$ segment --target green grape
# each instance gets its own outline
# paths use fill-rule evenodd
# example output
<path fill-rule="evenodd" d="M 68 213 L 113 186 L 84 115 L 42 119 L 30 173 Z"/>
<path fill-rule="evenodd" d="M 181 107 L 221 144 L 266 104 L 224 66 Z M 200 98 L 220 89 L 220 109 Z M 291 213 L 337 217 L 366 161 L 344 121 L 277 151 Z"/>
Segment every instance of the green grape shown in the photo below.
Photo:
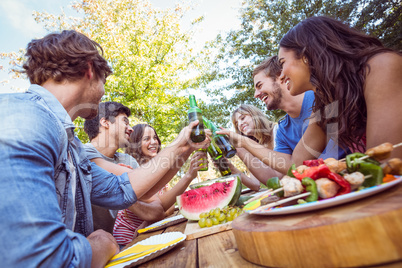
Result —
<path fill-rule="evenodd" d="M 218 217 L 219 222 L 223 222 L 221 221 L 225 220 L 226 216 L 224 213 L 220 213 L 220 215 Z"/>
<path fill-rule="evenodd" d="M 233 216 L 236 212 L 237 214 L 237 210 L 235 208 L 231 208 L 233 209 L 230 209 L 229 214 L 229 215 Z"/>
<path fill-rule="evenodd" d="M 228 214 L 226 217 L 227 222 L 228 221 L 232 221 L 233 219 L 233 215 Z"/>
<path fill-rule="evenodd" d="M 214 217 L 210 220 L 212 220 L 213 225 L 218 225 L 219 223 L 218 219 L 215 217 Z"/>
<path fill-rule="evenodd" d="M 206 225 L 207 227 L 211 227 L 213 224 L 212 220 L 209 218 L 207 218 L 206 221 Z"/>
<path fill-rule="evenodd" d="M 233 215 L 233 220 L 237 218 L 239 215 L 237 212 Z"/>
<path fill-rule="evenodd" d="M 218 208 L 217 207 L 214 211 L 214 215 L 215 217 L 219 217 L 220 213 L 220 209 Z"/>
<path fill-rule="evenodd" d="M 206 218 L 201 218 L 198 222 L 199 226 L 202 228 L 206 227 Z"/>
<path fill-rule="evenodd" d="M 209 211 L 209 216 L 213 217 L 214 215 L 214 211 L 216 210 L 212 209 Z"/>
<path fill-rule="evenodd" d="M 227 222 L 226 217 L 224 220 L 220 222 L 222 224 Z"/>
<path fill-rule="evenodd" d="M 204 212 L 202 212 L 199 216 L 200 218 L 204 218 L 208 217 L 208 213 Z"/>

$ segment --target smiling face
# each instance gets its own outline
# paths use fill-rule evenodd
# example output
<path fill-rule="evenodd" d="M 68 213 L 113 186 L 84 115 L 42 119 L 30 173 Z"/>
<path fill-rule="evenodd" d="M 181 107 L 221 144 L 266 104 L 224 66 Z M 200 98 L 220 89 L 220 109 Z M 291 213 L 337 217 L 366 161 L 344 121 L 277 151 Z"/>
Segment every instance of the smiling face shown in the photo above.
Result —
<path fill-rule="evenodd" d="M 282 90 L 279 84 L 271 78 L 266 76 L 264 72 L 262 71 L 254 76 L 254 82 L 255 92 L 254 97 L 259 99 L 264 102 L 268 110 L 272 110 L 281 109 L 282 101 Z"/>
<path fill-rule="evenodd" d="M 285 84 L 287 88 L 292 96 L 298 95 L 309 90 L 315 91 L 315 87 L 311 84 L 310 79 L 311 74 L 308 63 L 306 58 L 302 58 L 298 59 L 294 51 L 293 50 L 280 47 L 278 55 L 279 60 L 282 70 L 280 77 L 281 82 Z"/>
<path fill-rule="evenodd" d="M 237 112 L 235 115 L 235 120 L 238 131 L 242 133 L 247 136 L 254 136 L 255 130 L 255 125 L 253 120 L 250 114 L 242 114 Z"/>
<path fill-rule="evenodd" d="M 144 156 L 147 157 L 152 158 L 156 156 L 158 152 L 158 149 L 160 145 L 157 138 L 155 131 L 153 129 L 149 127 L 145 127 L 143 136 L 141 142 L 141 150 Z"/>
<path fill-rule="evenodd" d="M 110 123 L 110 128 L 111 134 L 115 139 L 115 141 L 119 148 L 123 148 L 127 146 L 129 143 L 129 139 L 130 135 L 133 131 L 129 124 L 129 120 L 126 114 L 122 113 L 115 117 L 114 123 Z"/>

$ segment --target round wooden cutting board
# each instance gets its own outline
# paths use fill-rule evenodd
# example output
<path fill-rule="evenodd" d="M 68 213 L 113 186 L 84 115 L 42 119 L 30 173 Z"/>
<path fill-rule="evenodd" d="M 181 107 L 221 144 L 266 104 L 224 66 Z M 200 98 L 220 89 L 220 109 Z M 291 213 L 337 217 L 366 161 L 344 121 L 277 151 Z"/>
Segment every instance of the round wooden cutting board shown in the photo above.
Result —
<path fill-rule="evenodd" d="M 265 266 L 280 267 L 357 267 L 384 264 L 392 262 L 402 261 L 402 182 L 398 185 L 369 197 L 334 207 L 308 212 L 277 216 L 261 216 L 244 213 L 233 221 L 232 226 L 240 255 L 248 261 Z"/>

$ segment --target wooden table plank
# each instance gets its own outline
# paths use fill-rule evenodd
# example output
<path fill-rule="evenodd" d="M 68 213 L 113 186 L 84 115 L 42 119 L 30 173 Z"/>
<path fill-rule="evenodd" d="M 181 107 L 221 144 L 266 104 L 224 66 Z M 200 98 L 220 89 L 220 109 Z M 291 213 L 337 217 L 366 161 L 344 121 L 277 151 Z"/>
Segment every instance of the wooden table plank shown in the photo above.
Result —
<path fill-rule="evenodd" d="M 197 267 L 197 243 L 195 239 L 191 241 L 185 241 L 177 245 L 176 247 L 155 259 L 147 262 L 138 267 L 159 267 L 163 268 L 168 267 L 188 267 L 193 268 Z M 176 231 L 184 233 L 187 221 L 171 226 L 167 228 L 163 232 L 176 232 Z"/>
<path fill-rule="evenodd" d="M 247 261 L 241 257 L 238 251 L 236 241 L 232 230 L 228 230 L 223 232 L 197 239 L 198 243 L 199 261 L 199 267 L 212 267 L 216 268 L 223 267 L 262 267 Z"/>

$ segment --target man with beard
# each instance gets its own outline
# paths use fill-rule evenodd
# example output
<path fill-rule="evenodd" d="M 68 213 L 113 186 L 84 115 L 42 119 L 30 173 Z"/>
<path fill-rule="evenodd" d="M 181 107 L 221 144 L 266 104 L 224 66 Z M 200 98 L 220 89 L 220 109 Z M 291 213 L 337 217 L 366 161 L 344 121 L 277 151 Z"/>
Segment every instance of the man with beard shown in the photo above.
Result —
<path fill-rule="evenodd" d="M 190 131 L 198 122 L 191 123 L 181 131 L 177 139 L 158 154 L 147 167 L 133 170 L 113 164 L 120 172 L 120 176 L 113 175 L 89 161 L 82 144 L 74 134 L 74 120 L 79 116 L 86 119 L 96 117 L 100 100 L 104 93 L 104 86 L 107 76 L 113 73 L 102 55 L 103 51 L 100 45 L 79 32 L 71 30 L 58 33 L 53 33 L 29 43 L 23 68 L 30 80 L 31 85 L 25 93 L 0 94 L 0 116 L 3 120 L 3 127 L 0 133 L 0 212 L 1 218 L 0 258 L 4 267 L 104 267 L 108 260 L 120 250 L 116 241 L 111 234 L 101 230 L 93 231 L 91 203 L 111 209 L 124 209 L 135 203 L 137 199 L 151 197 L 168 182 L 163 177 L 175 165 L 177 159 L 183 162 L 195 149 L 208 147 L 210 132 L 205 142 L 194 144 L 190 141 Z"/>
<path fill-rule="evenodd" d="M 275 144 L 274 151 L 291 154 L 303 135 L 309 123 L 309 118 L 311 114 L 314 101 L 314 91 L 308 91 L 302 94 L 296 96 L 292 96 L 284 84 L 281 84 L 279 78 L 281 71 L 277 56 L 273 56 L 265 60 L 254 69 L 253 74 L 255 92 L 254 97 L 259 99 L 264 102 L 268 110 L 273 110 L 280 109 L 288 113 L 278 123 L 278 127 L 275 139 Z M 346 153 L 334 143 L 331 139 L 326 148 L 320 157 L 325 159 L 330 157 L 338 159 L 342 158 Z"/>

